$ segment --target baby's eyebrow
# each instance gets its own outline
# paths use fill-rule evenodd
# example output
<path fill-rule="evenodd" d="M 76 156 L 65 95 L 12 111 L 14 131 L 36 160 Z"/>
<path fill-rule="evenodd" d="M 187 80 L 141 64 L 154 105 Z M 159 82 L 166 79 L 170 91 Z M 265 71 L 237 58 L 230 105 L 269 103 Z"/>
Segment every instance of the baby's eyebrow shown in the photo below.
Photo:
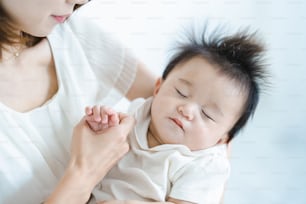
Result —
<path fill-rule="evenodd" d="M 224 114 L 218 106 L 218 105 L 214 103 L 212 107 L 212 108 L 215 112 L 216 113 L 221 116 L 222 116 L 223 118 Z"/>
<path fill-rule="evenodd" d="M 179 78 L 179 81 L 183 83 L 188 86 L 192 87 L 193 85 L 191 82 L 185 79 L 181 78 Z"/>

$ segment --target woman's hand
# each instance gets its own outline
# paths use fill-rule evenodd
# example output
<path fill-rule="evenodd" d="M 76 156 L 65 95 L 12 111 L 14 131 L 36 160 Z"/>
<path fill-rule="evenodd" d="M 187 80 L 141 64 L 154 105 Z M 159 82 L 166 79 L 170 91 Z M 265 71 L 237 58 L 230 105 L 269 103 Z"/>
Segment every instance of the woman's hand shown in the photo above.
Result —
<path fill-rule="evenodd" d="M 71 158 L 67 169 L 63 177 L 53 193 L 45 203 L 86 203 L 94 187 L 106 174 L 113 165 L 128 151 L 129 147 L 126 139 L 128 134 L 134 125 L 135 121 L 133 117 L 119 113 L 119 124 L 109 128 L 102 132 L 95 132 L 90 129 L 84 117 L 74 129 L 71 147 Z"/>
<path fill-rule="evenodd" d="M 74 129 L 73 138 L 71 148 L 71 162 L 74 167 L 89 175 L 88 176 L 88 179 L 92 180 L 94 187 L 98 181 L 102 179 L 111 167 L 127 152 L 129 147 L 126 139 L 128 134 L 132 128 L 134 124 L 134 118 L 130 116 L 120 113 L 119 116 L 119 125 L 114 126 L 107 129 L 100 133 L 98 132 L 93 132 L 89 127 L 84 118 Z"/>

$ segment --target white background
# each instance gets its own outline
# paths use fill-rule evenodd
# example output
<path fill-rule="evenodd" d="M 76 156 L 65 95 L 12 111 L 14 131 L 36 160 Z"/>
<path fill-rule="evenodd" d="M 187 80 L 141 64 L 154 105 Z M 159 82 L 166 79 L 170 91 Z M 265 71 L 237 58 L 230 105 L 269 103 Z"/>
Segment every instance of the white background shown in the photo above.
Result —
<path fill-rule="evenodd" d="M 105 4 L 101 13 L 105 18 L 105 27 L 111 33 L 118 36 L 123 42 L 135 52 L 137 57 L 147 64 L 155 74 L 160 75 L 169 57 L 169 50 L 182 31 L 183 26 L 204 24 L 207 19 L 211 25 L 224 23 L 233 28 L 248 26 L 254 30 L 258 30 L 260 35 L 267 45 L 267 59 L 271 76 L 271 86 L 262 97 L 254 118 L 242 132 L 233 142 L 233 148 L 231 157 L 232 171 L 225 193 L 225 204 L 306 204 L 306 198 L 306 71 L 306 0 L 181 0 L 99 0 Z"/>

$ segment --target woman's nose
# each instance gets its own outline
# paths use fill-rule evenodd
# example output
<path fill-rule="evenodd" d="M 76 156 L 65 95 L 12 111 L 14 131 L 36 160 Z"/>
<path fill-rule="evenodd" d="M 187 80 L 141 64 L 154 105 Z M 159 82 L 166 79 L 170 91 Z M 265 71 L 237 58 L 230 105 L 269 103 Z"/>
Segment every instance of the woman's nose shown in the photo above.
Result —
<path fill-rule="evenodd" d="M 183 105 L 179 105 L 178 107 L 178 111 L 182 116 L 188 120 L 193 120 L 194 118 L 196 107 L 196 105 L 194 104 L 185 104 Z"/>

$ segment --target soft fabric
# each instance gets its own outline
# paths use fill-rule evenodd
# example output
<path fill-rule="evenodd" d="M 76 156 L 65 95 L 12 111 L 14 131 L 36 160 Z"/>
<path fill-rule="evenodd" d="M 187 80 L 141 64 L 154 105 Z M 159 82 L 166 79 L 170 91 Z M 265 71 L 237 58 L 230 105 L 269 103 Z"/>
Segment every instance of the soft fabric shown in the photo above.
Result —
<path fill-rule="evenodd" d="M 103 5 L 93 1 L 78 9 L 64 24 L 58 25 L 48 38 L 54 57 L 58 82 L 58 92 L 48 101 L 40 107 L 24 113 L 17 112 L 0 103 L 0 203 L 7 203 L 11 204 L 28 203 L 34 204 L 42 202 L 52 191 L 62 175 L 69 159 L 70 143 L 73 128 L 83 115 L 85 106 L 97 104 L 114 105 L 129 89 L 136 75 L 136 62 L 122 46 L 112 39 L 102 29 L 98 12 L 93 19 L 92 9 Z"/>
<path fill-rule="evenodd" d="M 150 110 L 152 98 L 145 101 L 141 99 L 131 102 L 131 109 L 130 113 L 135 115 L 137 124 L 129 136 L 130 150 L 108 174 L 96 188 L 93 193 L 97 201 L 114 199 L 123 200 L 158 201 L 164 201 L 169 197 L 196 203 L 204 203 L 215 204 L 219 203 L 230 170 L 225 145 L 218 145 L 204 150 L 196 151 L 191 151 L 184 145 L 169 144 L 161 145 L 151 148 L 148 147 L 147 132 L 150 121 Z"/>

